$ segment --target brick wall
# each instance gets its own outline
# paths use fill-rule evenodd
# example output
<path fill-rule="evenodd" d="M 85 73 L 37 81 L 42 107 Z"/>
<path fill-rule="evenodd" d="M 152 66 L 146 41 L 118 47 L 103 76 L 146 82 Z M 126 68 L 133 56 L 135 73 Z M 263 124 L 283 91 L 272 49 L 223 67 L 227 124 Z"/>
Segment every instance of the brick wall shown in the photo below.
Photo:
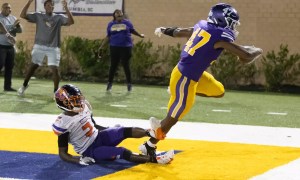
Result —
<path fill-rule="evenodd" d="M 300 1 L 298 0 L 233 0 L 229 0 L 225 2 L 232 4 L 238 11 L 240 15 L 241 26 L 238 29 L 240 34 L 236 43 L 251 45 L 253 44 L 264 49 L 265 52 L 272 50 L 278 50 L 280 43 L 287 44 L 292 53 L 300 53 Z M 184 27 L 193 26 L 199 19 L 206 19 L 210 7 L 221 1 L 211 0 L 125 0 L 125 9 L 129 17 L 133 23 L 137 31 L 146 35 L 146 40 L 149 39 L 156 44 L 174 44 L 178 42 L 183 44 L 186 40 L 184 39 L 175 39 L 168 37 L 159 38 L 154 36 L 153 32 L 156 27 L 163 26 L 179 26 Z M 84 37 L 90 39 L 96 39 L 105 37 L 106 25 L 112 19 L 109 17 L 75 16 L 75 25 L 62 28 L 62 37 L 71 35 Z M 23 20 L 21 22 L 25 31 L 17 36 L 18 40 L 27 41 L 31 47 L 34 39 L 35 29 L 34 25 Z M 10 3 L 12 7 L 12 14 L 18 17 L 27 0 L 7 0 L 6 2 Z M 33 2 L 29 10 L 33 11 L 35 6 Z M 138 41 L 139 37 L 133 37 Z"/>

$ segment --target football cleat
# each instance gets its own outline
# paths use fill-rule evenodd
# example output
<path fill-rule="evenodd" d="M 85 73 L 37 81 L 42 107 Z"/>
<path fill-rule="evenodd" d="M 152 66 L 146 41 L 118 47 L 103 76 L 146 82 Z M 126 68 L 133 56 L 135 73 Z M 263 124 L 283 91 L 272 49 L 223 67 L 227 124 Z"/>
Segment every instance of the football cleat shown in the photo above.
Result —
<path fill-rule="evenodd" d="M 171 163 L 171 162 L 174 158 L 174 150 L 171 150 L 163 154 L 156 157 L 157 163 L 160 164 L 167 164 Z"/>
<path fill-rule="evenodd" d="M 18 95 L 20 96 L 24 96 L 25 89 L 26 90 L 29 86 L 29 84 L 26 86 L 21 85 L 23 86 L 19 88 L 18 91 Z"/>
<path fill-rule="evenodd" d="M 141 154 L 146 155 L 148 155 L 152 157 L 156 157 L 156 148 L 158 147 L 154 146 L 156 147 L 150 147 L 147 143 L 146 141 L 145 143 L 139 146 L 139 151 L 140 149 Z"/>
<path fill-rule="evenodd" d="M 146 133 L 149 137 L 156 138 L 155 131 L 153 129 L 149 129 L 145 131 L 147 132 Z"/>
<path fill-rule="evenodd" d="M 163 131 L 162 132 L 160 121 L 154 117 L 150 117 L 149 122 L 150 120 L 150 125 L 152 130 L 154 130 L 155 137 L 153 137 L 159 140 L 161 140 L 165 139 L 166 135 Z"/>
<path fill-rule="evenodd" d="M 112 83 L 108 83 L 107 85 L 106 92 L 110 93 L 112 90 Z"/>

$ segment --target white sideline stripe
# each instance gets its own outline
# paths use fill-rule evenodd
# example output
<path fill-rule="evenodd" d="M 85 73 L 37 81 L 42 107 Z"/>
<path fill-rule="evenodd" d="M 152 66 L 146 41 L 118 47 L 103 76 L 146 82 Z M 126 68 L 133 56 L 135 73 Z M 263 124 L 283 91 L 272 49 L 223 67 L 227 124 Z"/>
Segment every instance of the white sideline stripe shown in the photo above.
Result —
<path fill-rule="evenodd" d="M 168 134 L 168 138 L 180 139 L 201 140 L 220 142 L 228 142 L 248 144 L 270 145 L 275 146 L 296 147 L 300 147 L 300 128 L 294 128 L 272 127 L 255 126 L 239 125 L 217 124 L 202 123 L 182 122 L 178 122 Z M 0 128 L 22 129 L 48 131 L 52 131 L 51 127 L 57 116 L 58 115 L 36 114 L 3 113 L 0 113 Z M 273 169 L 259 176 L 254 177 L 255 180 L 260 180 L 255 178 L 280 180 L 283 179 L 292 179 L 296 177 L 299 179 L 300 175 L 299 176 L 300 159 L 290 163 Z M 124 126 L 132 126 L 146 128 L 150 127 L 149 121 L 140 119 L 125 119 L 101 117 L 95 117 L 95 121 L 102 126 L 113 126 L 117 124 L 120 124 Z"/>
<path fill-rule="evenodd" d="M 111 104 L 110 106 L 115 107 L 127 107 L 127 105 L 120 105 L 116 104 L 116 105 Z"/>
<path fill-rule="evenodd" d="M 168 138 L 212 141 L 223 142 L 230 142 L 252 144 L 267 145 L 293 147 L 300 147 L 300 128 L 269 127 L 259 126 L 239 125 L 219 124 L 184 122 L 178 122 L 167 135 Z M 47 131 L 52 131 L 52 124 L 56 119 L 58 115 L 40 114 L 2 113 L 0 113 L 0 128 L 25 129 Z M 117 124 L 120 124 L 124 126 L 132 126 L 146 128 L 150 127 L 149 121 L 144 119 L 134 119 L 99 117 L 94 117 L 95 121 L 102 126 L 113 126 Z"/>
<path fill-rule="evenodd" d="M 250 180 L 265 180 L 269 179 L 276 180 L 299 180 L 300 174 L 300 159 L 296 159 L 298 160 L 291 161 L 291 162 L 287 164 L 270 170 L 262 174 L 251 178 Z"/>
<path fill-rule="evenodd" d="M 231 110 L 224 110 L 214 109 L 211 111 L 216 112 L 231 112 Z"/>
<path fill-rule="evenodd" d="M 287 115 L 287 113 L 273 112 L 269 112 L 266 114 L 273 115 Z"/>

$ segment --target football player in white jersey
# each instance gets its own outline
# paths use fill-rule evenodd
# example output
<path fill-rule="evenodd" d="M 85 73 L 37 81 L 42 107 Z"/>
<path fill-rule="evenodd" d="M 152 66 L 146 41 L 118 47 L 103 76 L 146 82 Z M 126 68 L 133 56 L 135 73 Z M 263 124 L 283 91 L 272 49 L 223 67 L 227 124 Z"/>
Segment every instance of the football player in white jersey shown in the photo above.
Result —
<path fill-rule="evenodd" d="M 136 127 L 119 127 L 107 128 L 97 125 L 96 124 L 92 117 L 91 105 L 85 99 L 80 90 L 75 85 L 67 84 L 58 89 L 55 94 L 55 98 L 57 106 L 64 111 L 58 116 L 58 117 L 52 126 L 54 133 L 58 135 L 58 139 L 59 155 L 62 160 L 83 165 L 88 165 L 94 163 L 98 163 L 104 160 L 124 159 L 131 162 L 140 163 L 145 163 L 149 162 L 153 163 L 166 164 L 170 163 L 173 159 L 175 151 L 171 150 L 160 156 L 140 155 L 134 154 L 129 150 L 123 147 L 115 147 L 126 138 L 139 138 L 147 136 L 154 137 L 154 133 L 153 130 L 147 130 Z M 82 156 L 79 157 L 70 155 L 68 152 L 68 143 L 72 144 L 76 152 Z"/>

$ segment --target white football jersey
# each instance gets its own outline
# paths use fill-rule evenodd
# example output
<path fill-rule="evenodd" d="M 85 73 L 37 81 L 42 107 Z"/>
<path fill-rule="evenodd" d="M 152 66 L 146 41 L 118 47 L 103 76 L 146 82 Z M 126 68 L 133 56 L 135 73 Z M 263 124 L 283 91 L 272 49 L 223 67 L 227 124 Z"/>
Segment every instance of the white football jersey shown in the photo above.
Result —
<path fill-rule="evenodd" d="M 82 154 L 94 141 L 98 135 L 98 131 L 95 127 L 93 121 L 92 123 L 91 114 L 91 110 L 89 109 L 89 105 L 86 104 L 84 108 L 83 112 L 80 113 L 74 116 L 70 116 L 63 114 L 65 113 L 60 114 L 54 123 L 53 122 L 52 128 L 55 134 L 60 135 L 64 133 L 69 132 L 69 143 L 73 145 L 74 149 L 78 154 Z"/>

